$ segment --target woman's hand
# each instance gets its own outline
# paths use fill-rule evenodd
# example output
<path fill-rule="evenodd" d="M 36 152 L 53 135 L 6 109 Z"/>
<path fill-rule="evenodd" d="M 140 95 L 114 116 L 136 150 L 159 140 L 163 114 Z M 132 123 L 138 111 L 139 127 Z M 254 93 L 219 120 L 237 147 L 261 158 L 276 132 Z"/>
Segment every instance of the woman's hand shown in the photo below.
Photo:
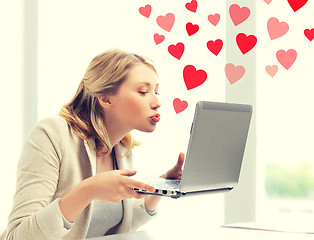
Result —
<path fill-rule="evenodd" d="M 153 193 L 155 192 L 155 188 L 144 183 L 135 180 L 128 177 L 135 175 L 136 171 L 126 170 L 116 170 L 103 172 L 96 175 L 85 180 L 89 189 L 91 195 L 90 196 L 94 199 L 98 199 L 113 202 L 117 202 L 123 199 L 130 198 L 134 198 L 139 199 L 144 197 L 146 195 L 135 192 L 133 188 L 143 189 Z"/>
<path fill-rule="evenodd" d="M 182 151 L 179 155 L 178 160 L 175 166 L 166 172 L 165 174 L 161 175 L 162 178 L 175 179 L 181 179 L 182 173 L 182 168 L 185 158 L 185 156 L 183 152 Z"/>

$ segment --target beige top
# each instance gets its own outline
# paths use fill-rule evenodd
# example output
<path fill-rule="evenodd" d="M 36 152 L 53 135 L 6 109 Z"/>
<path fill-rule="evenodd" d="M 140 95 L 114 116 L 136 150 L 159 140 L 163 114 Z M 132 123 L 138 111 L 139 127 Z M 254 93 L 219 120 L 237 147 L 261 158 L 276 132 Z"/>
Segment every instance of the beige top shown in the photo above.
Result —
<path fill-rule="evenodd" d="M 0 240 L 55 240 L 84 239 L 86 235 L 91 218 L 92 208 L 92 204 L 88 205 L 69 230 L 65 226 L 58 202 L 61 198 L 83 180 L 94 175 L 93 171 L 96 157 L 95 151 L 90 149 L 87 144 L 74 133 L 68 126 L 65 120 L 60 117 L 53 117 L 40 121 L 34 128 L 28 137 L 23 148 L 17 169 L 17 177 L 16 192 L 14 197 L 12 211 L 9 217 L 6 231 L 0 236 Z M 153 217 L 145 211 L 144 200 L 126 199 L 123 202 L 123 221 L 109 232 L 112 233 L 120 233 L 134 231 Z M 132 154 L 130 153 L 125 157 L 119 160 L 127 151 L 120 142 L 115 147 L 115 152 L 119 169 L 132 169 Z M 94 150 L 95 141 L 89 141 Z"/>

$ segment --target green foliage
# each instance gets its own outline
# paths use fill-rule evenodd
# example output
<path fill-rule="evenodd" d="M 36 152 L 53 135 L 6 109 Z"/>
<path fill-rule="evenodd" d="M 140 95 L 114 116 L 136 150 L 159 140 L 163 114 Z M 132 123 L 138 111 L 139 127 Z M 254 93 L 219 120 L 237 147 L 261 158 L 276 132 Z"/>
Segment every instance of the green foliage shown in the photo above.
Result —
<path fill-rule="evenodd" d="M 266 192 L 268 196 L 275 197 L 287 197 L 304 198 L 313 197 L 314 191 L 314 177 L 311 172 L 311 164 L 307 163 L 302 164 L 294 167 L 289 167 L 282 165 L 274 163 L 269 163 L 266 167 Z"/>

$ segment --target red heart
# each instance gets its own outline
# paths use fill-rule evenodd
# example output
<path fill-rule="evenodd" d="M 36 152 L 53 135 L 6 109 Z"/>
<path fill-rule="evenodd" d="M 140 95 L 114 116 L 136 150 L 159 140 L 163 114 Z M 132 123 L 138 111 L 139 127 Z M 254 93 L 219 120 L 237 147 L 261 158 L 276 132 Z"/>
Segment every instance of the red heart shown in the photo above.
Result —
<path fill-rule="evenodd" d="M 314 38 L 314 28 L 310 29 L 312 30 L 308 29 L 305 29 L 304 32 L 305 35 L 311 42 Z"/>
<path fill-rule="evenodd" d="M 220 15 L 216 13 L 216 14 L 213 15 L 213 14 L 208 15 L 208 21 L 215 26 L 217 25 L 220 19 Z"/>
<path fill-rule="evenodd" d="M 165 30 L 169 32 L 170 32 L 173 26 L 175 21 L 175 17 L 174 14 L 170 13 L 168 13 L 164 16 L 161 16 L 163 15 L 157 17 L 156 21 L 159 26 Z"/>
<path fill-rule="evenodd" d="M 192 65 L 188 65 L 184 67 L 183 74 L 184 81 L 187 88 L 187 90 L 189 90 L 199 86 L 205 82 L 207 78 L 207 73 L 203 70 L 196 70 L 196 68 Z"/>
<path fill-rule="evenodd" d="M 188 11 L 196 12 L 197 8 L 197 1 L 196 0 L 192 0 L 192 1 L 185 4 L 186 9 L 190 10 Z"/>
<path fill-rule="evenodd" d="M 289 5 L 290 5 L 294 12 L 295 12 L 301 8 L 306 4 L 308 0 L 288 0 Z"/>
<path fill-rule="evenodd" d="M 207 47 L 211 52 L 217 56 L 221 50 L 223 46 L 223 41 L 220 39 L 218 39 L 214 41 L 211 40 L 207 42 Z"/>
<path fill-rule="evenodd" d="M 171 45 L 168 47 L 168 51 L 171 55 L 179 60 L 180 60 L 181 56 L 182 57 L 184 50 L 185 47 L 183 43 L 180 42 L 175 45 Z"/>
<path fill-rule="evenodd" d="M 148 4 L 144 7 L 140 7 L 139 10 L 140 14 L 144 16 L 145 17 L 149 18 L 150 15 L 152 10 L 151 6 Z"/>
<path fill-rule="evenodd" d="M 297 57 L 297 52 L 293 49 L 289 49 L 288 51 L 282 50 L 277 51 L 276 56 L 276 57 L 279 62 L 284 68 L 288 70 L 294 63 Z"/>
<path fill-rule="evenodd" d="M 242 8 L 237 4 L 232 4 L 229 8 L 229 14 L 231 19 L 235 26 L 239 25 L 240 24 L 246 20 L 250 15 L 250 9 L 246 7 L 242 7 Z"/>
<path fill-rule="evenodd" d="M 179 98 L 175 98 L 173 101 L 173 106 L 176 113 L 177 114 L 183 111 L 188 107 L 188 103 L 185 101 L 181 101 Z"/>
<path fill-rule="evenodd" d="M 257 42 L 257 38 L 253 35 L 245 36 L 247 35 L 243 33 L 239 33 L 236 37 L 236 41 L 239 48 L 243 55 L 250 51 L 255 46 Z"/>
<path fill-rule="evenodd" d="M 155 35 L 154 33 L 154 40 L 156 44 L 157 45 L 164 41 L 165 37 L 162 35 L 160 35 L 156 33 Z"/>
<path fill-rule="evenodd" d="M 189 36 L 193 35 L 194 34 L 199 30 L 199 26 L 197 24 L 193 24 L 190 22 L 186 24 L 186 30 Z"/>

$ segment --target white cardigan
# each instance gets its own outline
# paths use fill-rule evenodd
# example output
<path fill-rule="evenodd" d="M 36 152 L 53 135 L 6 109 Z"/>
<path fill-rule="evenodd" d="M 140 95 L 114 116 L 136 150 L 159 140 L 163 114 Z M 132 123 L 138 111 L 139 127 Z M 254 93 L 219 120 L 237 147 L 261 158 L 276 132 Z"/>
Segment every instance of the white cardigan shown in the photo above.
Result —
<path fill-rule="evenodd" d="M 6 231 L 0 236 L 0 240 L 56 240 L 85 239 L 91 217 L 92 209 L 91 204 L 87 206 L 80 216 L 76 219 L 74 224 L 71 229 L 65 229 L 61 212 L 57 201 L 61 198 L 83 180 L 93 175 L 93 167 L 95 155 L 95 151 L 90 149 L 87 144 L 74 133 L 69 127 L 64 119 L 60 117 L 54 117 L 42 120 L 36 125 L 28 137 L 23 148 L 17 169 L 17 182 L 12 211 L 9 217 Z M 122 200 L 124 213 L 122 222 L 109 232 L 118 233 L 134 231 L 153 217 L 145 211 L 144 199 L 139 200 L 131 199 Z M 119 169 L 132 169 L 132 154 L 130 153 L 125 157 L 119 160 L 126 152 L 126 150 L 120 142 L 114 147 Z M 90 141 L 93 150 L 96 142 Z"/>

